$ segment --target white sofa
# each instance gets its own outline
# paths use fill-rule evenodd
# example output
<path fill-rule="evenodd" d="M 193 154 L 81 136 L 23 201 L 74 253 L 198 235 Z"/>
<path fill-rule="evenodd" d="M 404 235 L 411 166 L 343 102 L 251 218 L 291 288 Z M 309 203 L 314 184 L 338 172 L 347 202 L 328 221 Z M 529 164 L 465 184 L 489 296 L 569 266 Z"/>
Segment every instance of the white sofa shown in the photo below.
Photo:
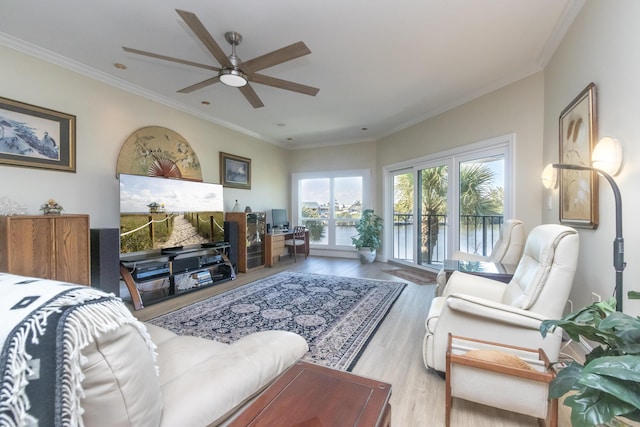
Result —
<path fill-rule="evenodd" d="M 90 427 L 144 426 L 201 427 L 220 423 L 261 390 L 308 351 L 308 345 L 302 336 L 286 331 L 268 331 L 251 334 L 229 345 L 201 338 L 177 335 L 165 329 L 137 321 L 120 300 L 88 287 L 0 273 L 0 292 L 10 296 L 0 303 L 3 319 L 10 319 L 16 307 L 34 306 L 13 319 L 17 326 L 0 325 L 0 338 L 4 339 L 4 350 L 13 349 L 10 357 L 2 359 L 2 372 L 0 420 L 6 415 L 15 421 L 6 425 L 29 425 L 32 416 L 38 425 L 84 425 Z M 32 360 L 41 360 L 43 365 L 62 370 L 53 387 L 65 396 L 54 404 L 63 407 L 62 422 L 56 418 L 58 410 L 32 408 L 41 405 L 40 398 L 49 393 L 42 390 L 23 391 L 23 384 L 29 384 L 34 369 L 25 365 Z M 43 352 L 48 330 L 54 334 L 54 343 Z M 23 345 L 35 336 L 42 342 L 32 347 Z M 14 404 L 4 398 L 8 393 L 23 400 Z M 46 368 L 42 368 L 39 376 L 47 376 Z M 32 297 L 41 293 L 42 297 L 39 302 Z M 60 363 L 62 348 L 66 354 Z M 53 288 L 60 288 L 60 293 L 54 293 Z M 7 378 L 22 378 L 18 382 Z M 63 320 L 56 320 L 60 312 Z"/>
<path fill-rule="evenodd" d="M 86 377 L 83 382 L 85 397 L 81 403 L 84 411 L 83 419 L 86 426 L 188 426 L 199 427 L 217 424 L 237 410 L 241 405 L 260 391 L 282 372 L 308 351 L 306 340 L 298 335 L 282 331 L 268 331 L 251 334 L 232 344 L 225 344 L 201 338 L 177 335 L 163 328 L 145 323 L 152 341 L 157 345 L 158 376 L 152 361 L 145 352 L 143 341 L 133 327 L 124 327 L 98 338 L 95 343 L 83 351 L 88 361 L 82 366 Z"/>

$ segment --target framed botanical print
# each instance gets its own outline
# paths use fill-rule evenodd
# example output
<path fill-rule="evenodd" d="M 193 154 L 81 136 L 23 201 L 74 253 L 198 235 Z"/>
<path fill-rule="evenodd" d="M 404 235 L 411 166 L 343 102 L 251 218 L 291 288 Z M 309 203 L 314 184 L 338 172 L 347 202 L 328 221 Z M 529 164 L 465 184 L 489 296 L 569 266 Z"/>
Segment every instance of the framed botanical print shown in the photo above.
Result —
<path fill-rule="evenodd" d="M 559 119 L 559 129 L 560 163 L 591 167 L 591 154 L 597 141 L 596 106 L 596 87 L 594 83 L 590 83 L 562 112 Z M 559 214 L 561 223 L 569 226 L 587 228 L 598 228 L 598 178 L 597 173 L 590 171 L 559 169 L 559 193 L 560 201 Z"/>
<path fill-rule="evenodd" d="M 223 186 L 232 188 L 251 189 L 251 159 L 230 154 L 222 152 L 220 152 L 220 180 Z"/>

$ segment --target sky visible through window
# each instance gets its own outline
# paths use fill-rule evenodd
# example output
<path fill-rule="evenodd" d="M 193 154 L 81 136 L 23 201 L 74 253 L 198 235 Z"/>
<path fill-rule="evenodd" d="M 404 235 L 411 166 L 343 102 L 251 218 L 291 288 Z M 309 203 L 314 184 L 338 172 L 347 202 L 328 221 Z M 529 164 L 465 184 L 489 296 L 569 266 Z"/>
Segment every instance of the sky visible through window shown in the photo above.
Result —
<path fill-rule="evenodd" d="M 166 212 L 190 212 L 223 211 L 223 187 L 217 184 L 133 175 L 120 174 L 120 207 L 121 213 L 149 213 L 148 205 L 154 202 L 164 206 Z"/>
<path fill-rule="evenodd" d="M 357 203 L 362 201 L 362 177 L 339 177 L 334 179 L 334 200 L 339 208 L 343 207 L 347 208 Z M 307 179 L 301 180 L 301 199 L 303 203 L 316 203 L 321 207 L 328 207 L 330 200 L 330 188 L 331 178 L 320 178 L 318 179 Z"/>

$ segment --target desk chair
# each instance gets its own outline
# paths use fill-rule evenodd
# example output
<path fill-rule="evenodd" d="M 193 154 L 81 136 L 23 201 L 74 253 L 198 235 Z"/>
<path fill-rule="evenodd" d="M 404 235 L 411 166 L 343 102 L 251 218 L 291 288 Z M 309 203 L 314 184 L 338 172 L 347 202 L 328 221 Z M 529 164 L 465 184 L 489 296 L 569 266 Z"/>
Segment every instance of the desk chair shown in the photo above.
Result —
<path fill-rule="evenodd" d="M 285 245 L 289 250 L 291 256 L 291 249 L 293 250 L 294 262 L 297 262 L 297 250 L 298 246 L 302 246 L 304 249 L 305 260 L 307 257 L 307 252 L 305 246 L 305 235 L 306 229 L 302 226 L 295 226 L 292 234 L 292 238 L 285 240 Z"/>

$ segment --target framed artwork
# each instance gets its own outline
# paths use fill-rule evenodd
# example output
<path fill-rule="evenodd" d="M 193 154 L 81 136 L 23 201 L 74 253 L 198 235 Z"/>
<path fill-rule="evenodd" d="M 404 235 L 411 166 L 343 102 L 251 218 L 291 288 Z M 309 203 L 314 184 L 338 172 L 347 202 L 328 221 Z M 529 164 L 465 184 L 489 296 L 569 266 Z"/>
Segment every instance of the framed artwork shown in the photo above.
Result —
<path fill-rule="evenodd" d="M 560 163 L 586 166 L 591 167 L 591 153 L 597 141 L 596 108 L 596 87 L 594 83 L 590 83 L 562 112 L 559 119 L 560 141 Z M 569 226 L 587 228 L 598 228 L 598 177 L 596 173 L 589 171 L 559 169 L 559 188 L 560 206 L 559 210 L 560 222 Z"/>
<path fill-rule="evenodd" d="M 75 116 L 5 98 L 0 97 L 0 164 L 75 172 L 76 168 L 75 147 L 76 120 Z"/>
<path fill-rule="evenodd" d="M 227 187 L 245 189 L 251 189 L 251 159 L 230 154 L 222 152 L 220 152 L 220 180 L 223 186 Z"/>

